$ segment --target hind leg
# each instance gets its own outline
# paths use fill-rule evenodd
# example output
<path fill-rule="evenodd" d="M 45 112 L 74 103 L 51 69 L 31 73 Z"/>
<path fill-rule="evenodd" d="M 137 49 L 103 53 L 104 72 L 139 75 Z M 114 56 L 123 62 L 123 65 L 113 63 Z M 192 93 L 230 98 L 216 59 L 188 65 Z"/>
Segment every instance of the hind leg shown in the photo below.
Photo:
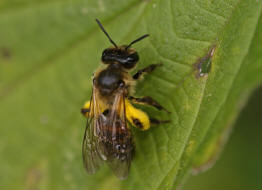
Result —
<path fill-rule="evenodd" d="M 167 110 L 155 100 L 149 96 L 146 96 L 141 98 L 137 98 L 130 96 L 127 98 L 134 103 L 146 105 L 152 106 L 159 110 L 163 110 L 167 112 L 167 113 L 171 113 Z"/>
<path fill-rule="evenodd" d="M 136 108 L 126 99 L 125 101 L 126 115 L 127 120 L 132 124 L 132 126 L 136 127 L 142 130 L 148 130 L 150 127 L 150 120 L 147 114 L 141 110 Z"/>
<path fill-rule="evenodd" d="M 151 124 L 156 125 L 167 123 L 171 122 L 170 121 L 164 120 L 159 120 L 154 118 L 150 118 L 146 113 L 141 110 L 136 108 L 126 99 L 125 103 L 126 111 L 126 117 L 127 119 L 133 126 L 138 128 L 144 131 L 149 129 Z"/>
<path fill-rule="evenodd" d="M 90 101 L 86 101 L 84 105 L 81 110 L 81 112 L 84 116 L 88 118 L 90 110 Z"/>

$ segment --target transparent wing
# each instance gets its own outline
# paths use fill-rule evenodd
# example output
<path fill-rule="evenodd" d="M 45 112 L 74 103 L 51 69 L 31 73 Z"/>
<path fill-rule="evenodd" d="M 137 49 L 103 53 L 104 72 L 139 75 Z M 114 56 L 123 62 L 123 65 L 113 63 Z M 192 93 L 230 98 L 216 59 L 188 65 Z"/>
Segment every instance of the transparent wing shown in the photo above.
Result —
<path fill-rule="evenodd" d="M 125 98 L 123 90 L 119 90 L 115 95 L 114 99 L 108 111 L 105 119 L 102 126 L 103 126 L 104 130 L 101 130 L 105 133 L 101 134 L 101 140 L 99 143 L 99 150 L 102 155 L 106 158 L 107 163 L 112 170 L 116 176 L 122 179 L 126 178 L 129 172 L 129 170 L 134 151 L 134 146 L 132 141 L 132 137 L 130 129 L 127 126 L 125 110 L 125 102 L 124 98 Z"/>
<path fill-rule="evenodd" d="M 99 120 L 98 120 L 101 110 L 100 108 L 99 110 L 99 101 L 97 97 L 97 93 L 95 88 L 93 87 L 92 97 L 91 98 L 90 105 L 90 109 L 84 136 L 83 141 L 82 148 L 82 152 L 83 162 L 86 169 L 89 174 L 92 174 L 96 172 L 99 168 L 102 163 L 102 160 L 100 156 L 97 147 L 98 149 L 97 143 L 98 145 L 98 137 L 95 132 L 96 129 L 99 125 Z"/>
<path fill-rule="evenodd" d="M 113 98 L 109 98 L 106 107 L 98 98 L 98 91 L 94 86 L 93 89 L 89 115 L 82 148 L 84 164 L 87 172 L 91 174 L 96 172 L 104 160 L 107 163 L 117 177 L 123 179 L 127 177 L 129 170 L 134 151 L 134 146 L 132 141 L 132 137 L 130 129 L 127 126 L 126 120 L 124 94 L 124 90 L 119 90 L 114 94 Z"/>

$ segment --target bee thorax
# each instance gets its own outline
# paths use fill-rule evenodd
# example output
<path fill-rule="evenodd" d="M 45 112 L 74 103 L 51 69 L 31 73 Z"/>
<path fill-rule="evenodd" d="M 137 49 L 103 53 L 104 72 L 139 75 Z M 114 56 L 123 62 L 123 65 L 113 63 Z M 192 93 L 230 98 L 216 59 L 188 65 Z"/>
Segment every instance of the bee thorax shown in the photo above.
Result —
<path fill-rule="evenodd" d="M 95 84 L 98 88 L 101 95 L 103 96 L 107 96 L 112 94 L 113 92 L 124 84 L 123 77 L 122 73 L 120 72 L 118 67 L 112 66 L 110 65 L 109 67 L 104 70 L 103 70 L 98 74 L 97 79 Z"/>

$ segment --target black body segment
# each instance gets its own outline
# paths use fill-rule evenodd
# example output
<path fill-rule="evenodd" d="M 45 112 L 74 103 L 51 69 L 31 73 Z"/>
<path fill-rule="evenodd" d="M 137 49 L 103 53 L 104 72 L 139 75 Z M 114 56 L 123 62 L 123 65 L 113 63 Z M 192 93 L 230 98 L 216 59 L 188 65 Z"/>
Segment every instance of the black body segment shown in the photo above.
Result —
<path fill-rule="evenodd" d="M 105 70 L 101 71 L 95 80 L 95 84 L 98 88 L 100 92 L 101 95 L 104 96 L 112 94 L 119 86 L 124 85 L 123 76 L 122 72 L 121 71 L 122 68 L 117 64 L 111 64 Z"/>
<path fill-rule="evenodd" d="M 118 48 L 108 48 L 103 51 L 102 56 L 102 62 L 106 64 L 118 63 L 124 67 L 126 69 L 130 69 L 134 67 L 139 60 L 139 58 L 138 53 L 132 50 L 126 50 L 125 46 L 122 46 Z"/>

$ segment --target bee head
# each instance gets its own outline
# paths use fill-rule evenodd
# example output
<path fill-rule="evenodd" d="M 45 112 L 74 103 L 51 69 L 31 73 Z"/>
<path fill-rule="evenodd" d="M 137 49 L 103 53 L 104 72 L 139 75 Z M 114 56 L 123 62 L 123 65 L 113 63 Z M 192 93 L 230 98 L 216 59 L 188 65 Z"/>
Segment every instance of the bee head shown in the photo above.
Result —
<path fill-rule="evenodd" d="M 101 59 L 102 59 L 103 63 L 107 64 L 118 63 L 126 69 L 130 69 L 134 67 L 138 61 L 139 59 L 138 53 L 133 49 L 131 49 L 131 46 L 135 43 L 149 36 L 150 35 L 146 34 L 133 41 L 128 45 L 126 45 L 118 47 L 115 42 L 111 39 L 108 33 L 107 33 L 102 25 L 98 19 L 96 19 L 96 21 L 100 27 L 101 29 L 108 38 L 109 40 L 114 46 L 113 48 L 108 48 L 103 51 Z"/>
<path fill-rule="evenodd" d="M 101 60 L 102 58 L 103 63 L 108 64 L 114 63 L 118 63 L 126 69 L 131 69 L 135 66 L 139 59 L 139 56 L 137 52 L 132 49 L 126 49 L 127 46 L 121 46 L 123 47 L 115 48 L 108 48 L 103 51 Z"/>

